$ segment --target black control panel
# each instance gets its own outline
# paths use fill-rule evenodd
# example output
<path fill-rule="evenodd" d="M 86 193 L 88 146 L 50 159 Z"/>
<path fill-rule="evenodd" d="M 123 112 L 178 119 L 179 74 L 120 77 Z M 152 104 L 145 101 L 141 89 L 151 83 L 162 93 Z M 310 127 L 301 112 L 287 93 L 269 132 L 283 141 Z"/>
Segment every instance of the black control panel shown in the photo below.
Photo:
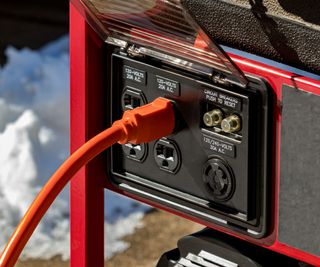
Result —
<path fill-rule="evenodd" d="M 175 134 L 147 144 L 131 145 L 133 144 L 117 145 L 113 148 L 111 157 L 112 163 L 111 180 L 119 188 L 198 218 L 211 224 L 219 224 L 258 238 L 265 234 L 267 221 L 267 185 L 268 145 L 270 135 L 270 100 L 269 91 L 263 81 L 249 76 L 249 87 L 243 88 L 229 84 L 218 83 L 184 70 L 171 67 L 150 58 L 132 58 L 125 54 L 115 52 L 111 59 L 112 76 L 111 89 L 111 97 L 112 121 L 119 119 L 125 110 L 132 109 L 152 101 L 158 97 L 165 97 L 173 101 L 178 115 Z"/>

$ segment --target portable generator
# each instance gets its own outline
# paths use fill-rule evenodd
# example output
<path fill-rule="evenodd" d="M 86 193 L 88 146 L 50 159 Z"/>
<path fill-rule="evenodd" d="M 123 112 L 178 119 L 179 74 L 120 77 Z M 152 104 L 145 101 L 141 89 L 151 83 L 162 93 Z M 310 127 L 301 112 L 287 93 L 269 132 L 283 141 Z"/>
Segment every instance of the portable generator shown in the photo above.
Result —
<path fill-rule="evenodd" d="M 157 266 L 269 266 L 274 263 L 286 266 L 320 265 L 320 79 L 320 38 L 319 1 L 257 0 L 72 0 L 70 6 L 71 44 L 71 141 L 73 150 L 121 117 L 122 113 L 152 101 L 158 97 L 166 97 L 174 102 L 178 116 L 175 133 L 150 143 L 117 145 L 95 160 L 79 173 L 71 185 L 71 267 L 103 266 L 104 187 L 202 224 L 210 229 L 180 240 L 177 249 L 164 255 Z"/>

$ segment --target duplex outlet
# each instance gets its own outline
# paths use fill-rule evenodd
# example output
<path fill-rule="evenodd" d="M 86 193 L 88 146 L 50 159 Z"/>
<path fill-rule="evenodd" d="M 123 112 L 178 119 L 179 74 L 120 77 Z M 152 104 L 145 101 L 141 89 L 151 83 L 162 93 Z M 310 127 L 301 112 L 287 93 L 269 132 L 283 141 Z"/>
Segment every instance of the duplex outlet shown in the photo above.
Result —
<path fill-rule="evenodd" d="M 124 88 L 121 98 L 121 106 L 123 111 L 130 110 L 141 106 L 147 104 L 147 100 L 144 94 L 141 90 L 133 88 L 128 86 L 129 87 Z M 140 144 L 136 145 L 130 144 L 124 144 L 126 145 L 122 145 L 122 149 L 125 156 L 129 159 L 139 162 L 143 162 L 148 153 L 148 145 L 146 144 Z"/>
<path fill-rule="evenodd" d="M 200 76 L 195 76 L 187 71 L 177 70 L 152 59 L 132 58 L 122 53 L 115 52 L 112 56 L 111 65 L 113 74 L 111 88 L 112 104 L 111 108 L 112 120 L 120 118 L 123 111 L 136 105 L 152 101 L 158 97 L 165 97 L 174 101 L 180 127 L 174 134 L 153 142 L 135 147 L 131 145 L 115 146 L 112 150 L 112 162 L 111 179 L 114 185 L 129 192 L 192 215 L 213 224 L 221 224 L 257 238 L 262 237 L 266 231 L 267 219 L 266 201 L 268 152 L 269 97 L 268 90 L 263 81 L 251 77 L 248 88 L 241 88 L 234 85 L 225 85 L 217 84 Z"/>

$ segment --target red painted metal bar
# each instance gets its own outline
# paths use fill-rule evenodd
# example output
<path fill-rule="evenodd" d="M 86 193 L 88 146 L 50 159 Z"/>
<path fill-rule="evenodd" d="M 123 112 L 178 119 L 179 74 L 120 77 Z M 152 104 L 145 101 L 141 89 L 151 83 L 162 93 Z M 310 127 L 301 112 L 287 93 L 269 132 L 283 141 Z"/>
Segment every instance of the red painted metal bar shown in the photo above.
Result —
<path fill-rule="evenodd" d="M 91 137 L 103 129 L 103 120 L 94 118 L 100 114 L 103 106 L 103 99 L 99 93 L 102 88 L 101 66 L 102 62 L 101 54 L 102 46 L 102 41 L 96 37 L 92 30 L 87 24 L 84 17 L 80 15 L 73 5 L 70 3 L 70 51 L 71 89 L 70 93 L 71 105 L 71 151 L 73 151 Z M 104 264 L 104 186 L 102 178 L 104 174 L 103 167 L 104 158 L 100 157 L 81 170 L 71 182 L 71 267 L 102 267 Z M 88 91 L 93 88 L 98 94 L 89 94 Z"/>

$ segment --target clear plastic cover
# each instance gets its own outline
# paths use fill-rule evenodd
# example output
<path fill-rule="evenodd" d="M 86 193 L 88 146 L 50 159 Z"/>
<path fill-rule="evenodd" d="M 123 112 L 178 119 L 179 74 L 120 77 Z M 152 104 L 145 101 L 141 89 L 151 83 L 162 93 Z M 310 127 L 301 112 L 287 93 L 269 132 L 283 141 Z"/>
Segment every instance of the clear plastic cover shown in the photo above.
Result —
<path fill-rule="evenodd" d="M 87 9 L 88 13 L 96 24 L 94 27 L 98 27 L 97 31 L 104 34 L 106 41 L 125 48 L 128 44 L 133 44 L 137 45 L 133 53 L 157 56 L 176 65 L 181 65 L 187 68 L 193 68 L 200 72 L 210 73 L 214 78 L 219 72 L 223 72 L 223 77 L 228 81 L 243 86 L 247 85 L 247 80 L 243 74 L 223 50 L 221 47 L 208 38 L 208 37 L 197 24 L 194 19 L 185 12 L 179 0 L 83 0 L 83 3 Z"/>

